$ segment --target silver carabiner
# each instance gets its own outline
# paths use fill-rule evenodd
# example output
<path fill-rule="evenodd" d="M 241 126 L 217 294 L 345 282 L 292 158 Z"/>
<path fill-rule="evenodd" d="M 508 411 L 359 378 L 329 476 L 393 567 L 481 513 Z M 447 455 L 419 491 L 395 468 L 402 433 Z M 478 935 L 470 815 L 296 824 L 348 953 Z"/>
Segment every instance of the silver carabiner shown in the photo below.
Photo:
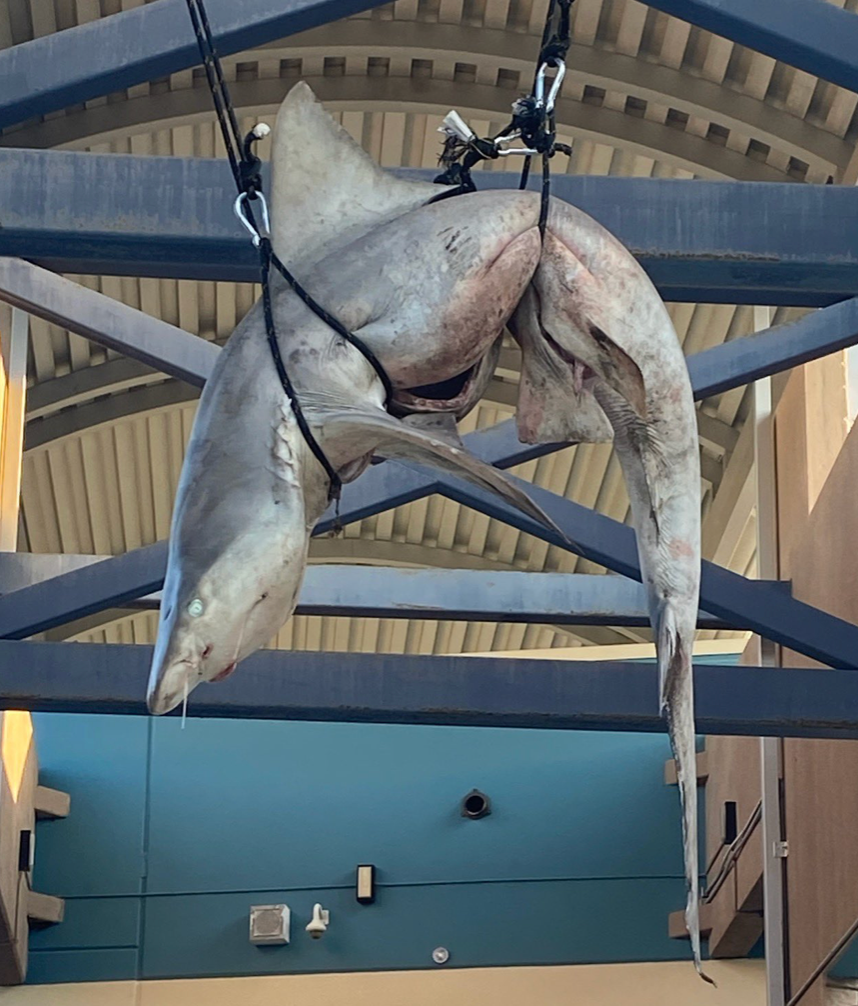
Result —
<path fill-rule="evenodd" d="M 233 205 L 234 212 L 239 221 L 251 236 L 252 244 L 258 248 L 263 238 L 270 238 L 270 225 L 266 200 L 261 192 L 257 193 L 253 202 L 260 204 L 261 226 L 255 226 L 242 207 L 249 199 L 247 192 L 242 192 L 237 197 Z"/>
<path fill-rule="evenodd" d="M 546 110 L 549 115 L 553 112 L 566 72 L 566 65 L 562 60 L 558 60 L 555 64 L 556 72 L 546 104 Z"/>
<path fill-rule="evenodd" d="M 544 97 L 544 86 L 546 71 L 548 66 L 547 62 L 540 65 L 538 70 L 535 85 L 534 96 L 538 106 L 542 106 Z"/>
<path fill-rule="evenodd" d="M 534 96 L 538 105 L 544 105 L 548 115 L 553 111 L 566 71 L 565 61 L 558 60 L 552 64 L 544 63 L 540 66 L 537 75 Z M 549 64 L 557 70 L 552 82 L 547 101 L 544 97 L 545 91 L 545 79 Z"/>

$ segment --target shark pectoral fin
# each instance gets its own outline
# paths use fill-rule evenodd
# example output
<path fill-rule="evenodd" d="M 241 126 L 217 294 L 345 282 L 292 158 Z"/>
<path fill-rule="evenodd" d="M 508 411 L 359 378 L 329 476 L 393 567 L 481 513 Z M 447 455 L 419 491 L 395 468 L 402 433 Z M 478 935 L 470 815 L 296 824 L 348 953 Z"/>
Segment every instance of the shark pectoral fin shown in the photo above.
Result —
<path fill-rule="evenodd" d="M 604 381 L 625 399 L 638 417 L 645 420 L 647 416 L 646 388 L 643 376 L 639 367 L 632 357 L 627 353 L 601 328 L 591 321 L 586 320 L 587 333 L 594 344 L 596 358 L 590 365 Z"/>
<path fill-rule="evenodd" d="M 307 84 L 301 81 L 290 90 L 280 107 L 272 135 L 271 226 L 273 248 L 285 264 L 318 261 L 335 242 L 342 244 L 355 239 L 384 220 L 391 219 L 424 204 L 445 190 L 444 186 L 400 179 L 381 168 L 324 109 Z"/>
<path fill-rule="evenodd" d="M 627 401 L 639 418 L 647 419 L 647 400 L 645 383 L 639 364 L 619 343 L 618 331 L 628 310 L 613 306 L 618 297 L 608 284 L 592 273 L 574 250 L 550 231 L 546 233 L 541 260 L 533 279 L 540 315 L 540 325 L 544 335 L 567 362 L 580 361 Z"/>
<path fill-rule="evenodd" d="M 547 345 L 540 323 L 538 297 L 530 285 L 510 320 L 509 328 L 520 347 L 522 356 L 516 417 L 519 439 L 525 443 L 596 443 L 611 441 L 613 434 L 608 420 L 590 389 L 576 380 L 576 375 L 570 365 L 557 357 Z"/>
<path fill-rule="evenodd" d="M 441 439 L 457 449 L 465 450 L 464 444 L 459 434 L 455 416 L 451 413 L 417 413 L 406 416 L 401 420 L 405 425 L 434 437 Z"/>
<path fill-rule="evenodd" d="M 479 460 L 446 438 L 405 424 L 379 409 L 364 409 L 348 407 L 326 410 L 313 407 L 304 411 L 309 421 L 319 430 L 322 441 L 348 441 L 355 445 L 362 444 L 365 451 L 369 444 L 380 454 L 386 457 L 413 461 L 431 466 L 462 479 L 483 490 L 492 492 L 548 528 L 562 534 L 550 518 L 520 489 L 499 470 Z"/>

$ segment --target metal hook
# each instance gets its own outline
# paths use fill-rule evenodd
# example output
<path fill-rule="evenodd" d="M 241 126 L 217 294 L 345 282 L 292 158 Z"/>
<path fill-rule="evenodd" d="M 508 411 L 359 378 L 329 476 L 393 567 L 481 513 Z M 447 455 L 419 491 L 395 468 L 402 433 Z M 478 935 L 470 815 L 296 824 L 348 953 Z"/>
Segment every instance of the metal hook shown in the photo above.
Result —
<path fill-rule="evenodd" d="M 563 82 L 566 72 L 566 64 L 561 60 L 557 60 L 555 63 L 556 72 L 546 104 L 546 111 L 550 114 L 553 110 Z"/>
<path fill-rule="evenodd" d="M 557 59 L 550 63 L 543 63 L 539 68 L 537 75 L 534 97 L 539 105 L 545 105 L 546 111 L 549 115 L 553 111 L 566 71 L 566 66 L 564 61 Z M 550 65 L 556 69 L 547 101 L 544 100 L 545 82 L 546 73 Z"/>
<path fill-rule="evenodd" d="M 248 192 L 242 192 L 237 197 L 234 203 L 234 212 L 239 221 L 251 236 L 252 244 L 258 248 L 262 239 L 270 237 L 270 225 L 266 200 L 261 192 L 257 192 L 254 202 L 260 203 L 261 215 L 261 227 L 255 225 L 244 210 L 243 204 L 249 200 Z"/>

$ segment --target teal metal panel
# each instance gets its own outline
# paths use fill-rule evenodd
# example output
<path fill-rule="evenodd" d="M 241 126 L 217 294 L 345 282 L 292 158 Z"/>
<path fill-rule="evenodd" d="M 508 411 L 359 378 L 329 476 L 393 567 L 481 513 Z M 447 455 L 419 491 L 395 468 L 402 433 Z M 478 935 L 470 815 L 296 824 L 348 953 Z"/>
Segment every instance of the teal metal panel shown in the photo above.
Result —
<path fill-rule="evenodd" d="M 464 967 L 676 959 L 687 956 L 687 946 L 667 938 L 666 915 L 683 902 L 683 883 L 679 878 L 449 885 L 383 888 L 373 906 L 359 906 L 352 890 L 272 891 L 240 894 L 150 898 L 147 904 L 142 975 L 146 978 L 303 972 L 432 968 L 431 950 L 442 945 L 452 953 L 448 967 Z M 292 944 L 261 949 L 248 942 L 248 909 L 253 903 L 278 903 L 284 901 L 292 908 Z M 317 942 L 303 932 L 316 900 L 332 911 L 329 931 Z"/>
<path fill-rule="evenodd" d="M 189 720 L 183 731 L 177 719 L 159 719 L 154 725 L 152 764 L 148 891 L 160 893 L 311 887 L 350 883 L 356 863 L 374 862 L 386 884 L 537 878 L 682 876 L 677 791 L 662 784 L 664 760 L 670 755 L 664 736 L 417 726 Z M 476 822 L 460 816 L 460 799 L 474 786 L 486 792 L 492 799 L 492 815 Z"/>
<path fill-rule="evenodd" d="M 31 930 L 29 945 L 31 950 L 106 949 L 136 947 L 138 943 L 141 911 L 141 900 L 139 896 L 109 898 L 66 898 L 64 921 L 60 924 Z"/>
<path fill-rule="evenodd" d="M 38 984 L 120 980 L 134 978 L 136 974 L 137 951 L 133 949 L 102 949 L 90 950 L 37 951 L 29 954 L 27 984 Z"/>
<path fill-rule="evenodd" d="M 850 979 L 854 981 L 858 976 L 858 938 L 854 938 L 846 947 L 842 954 L 830 968 L 828 972 L 830 976 L 842 979 Z"/>
<path fill-rule="evenodd" d="M 34 888 L 66 897 L 140 893 L 144 867 L 143 846 L 149 721 L 143 717 L 120 718 L 55 714 L 35 716 L 41 783 L 70 792 L 72 812 L 68 819 L 39 823 L 37 830 L 37 851 Z"/>
<path fill-rule="evenodd" d="M 431 949 L 440 944 L 452 950 L 451 967 L 685 958 L 688 947 L 666 938 L 666 914 L 684 903 L 677 791 L 661 783 L 668 742 L 659 735 L 262 721 L 191 720 L 183 731 L 177 719 L 39 715 L 36 725 L 44 781 L 72 792 L 71 817 L 38 826 L 36 887 L 69 897 L 64 924 L 32 933 L 30 983 L 195 975 L 431 968 Z M 248 942 L 249 905 L 282 901 L 293 909 L 293 943 L 289 947 L 259 949 Z M 361 861 L 377 864 L 379 889 L 376 904 L 362 907 L 354 900 L 354 867 Z M 474 786 L 492 797 L 492 815 L 475 822 L 460 817 L 459 800 Z M 332 910 L 332 928 L 322 941 L 312 941 L 303 930 L 316 899 Z"/>

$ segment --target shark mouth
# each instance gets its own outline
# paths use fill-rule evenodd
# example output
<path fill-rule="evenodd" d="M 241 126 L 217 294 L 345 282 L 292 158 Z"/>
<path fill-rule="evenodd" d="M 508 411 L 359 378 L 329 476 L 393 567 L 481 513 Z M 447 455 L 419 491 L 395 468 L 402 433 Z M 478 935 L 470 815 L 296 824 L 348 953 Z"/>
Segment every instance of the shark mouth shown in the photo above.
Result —
<path fill-rule="evenodd" d="M 400 389 L 395 392 L 392 411 L 401 415 L 431 412 L 445 412 L 454 413 L 460 418 L 477 402 L 472 393 L 480 364 L 478 362 L 466 370 L 450 378 L 438 382 L 406 389 Z"/>

